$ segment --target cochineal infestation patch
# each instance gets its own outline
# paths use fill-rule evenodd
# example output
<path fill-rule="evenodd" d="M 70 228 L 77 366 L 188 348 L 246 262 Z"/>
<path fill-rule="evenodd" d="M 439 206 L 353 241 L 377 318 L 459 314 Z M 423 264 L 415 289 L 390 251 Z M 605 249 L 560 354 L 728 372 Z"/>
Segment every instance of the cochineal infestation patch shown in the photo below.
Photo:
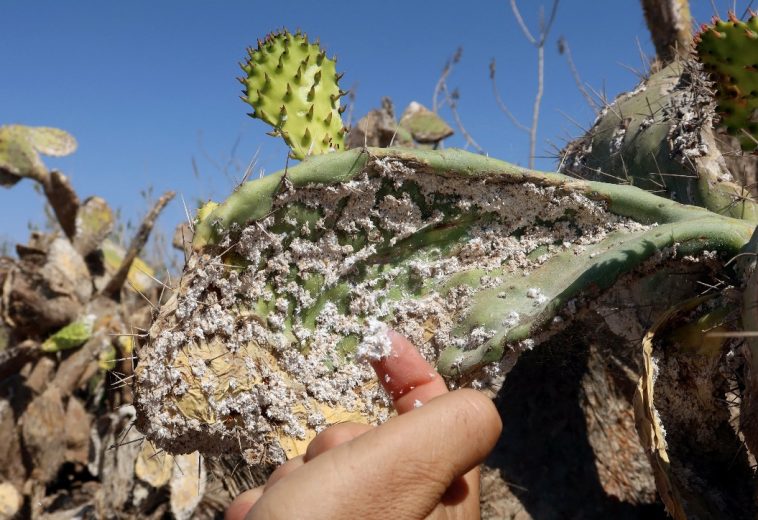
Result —
<path fill-rule="evenodd" d="M 226 231 L 221 242 L 192 253 L 175 294 L 162 308 L 141 351 L 136 375 L 138 426 L 156 446 L 172 452 L 200 451 L 212 456 L 239 449 L 251 461 L 279 462 L 302 451 L 315 434 L 331 424 L 349 420 L 378 425 L 392 414 L 391 405 L 367 360 L 388 353 L 387 326 L 408 337 L 432 364 L 451 345 L 466 353 L 518 324 L 522 315 L 542 312 L 551 288 L 528 285 L 518 306 L 494 320 L 470 319 L 478 293 L 500 287 L 510 279 L 529 279 L 530 274 L 554 255 L 571 251 L 578 255 L 611 234 L 638 233 L 648 228 L 607 211 L 602 204 L 561 186 L 542 186 L 501 175 L 474 178 L 423 172 L 390 157 L 372 160 L 353 180 L 336 184 L 313 184 L 296 188 L 283 176 L 271 210 L 265 217 Z M 498 374 L 498 363 L 491 363 L 466 378 L 448 378 L 448 383 L 481 386 Z M 529 341 L 508 349 L 529 348 Z"/>

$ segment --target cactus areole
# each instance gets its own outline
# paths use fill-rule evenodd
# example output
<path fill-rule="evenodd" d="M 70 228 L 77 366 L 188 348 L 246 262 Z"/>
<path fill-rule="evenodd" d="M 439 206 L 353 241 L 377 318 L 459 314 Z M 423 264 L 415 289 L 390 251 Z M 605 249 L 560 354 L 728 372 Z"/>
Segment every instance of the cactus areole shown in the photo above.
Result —
<path fill-rule="evenodd" d="M 487 386 L 511 366 L 519 354 L 576 312 L 577 302 L 611 286 L 621 275 L 704 254 L 733 255 L 749 240 L 753 227 L 748 223 L 663 199 L 635 187 L 580 181 L 558 174 L 536 172 L 459 150 L 431 151 L 391 149 L 368 149 L 332 153 L 308 159 L 295 167 L 246 184 L 197 223 L 193 248 L 176 294 L 163 306 L 142 349 L 136 375 L 138 426 L 154 444 L 173 453 L 199 450 L 210 455 L 241 449 L 251 461 L 280 461 L 303 452 L 309 440 L 329 424 L 349 420 L 378 424 L 388 418 L 392 409 L 371 368 L 357 354 L 371 348 L 382 322 L 409 337 L 452 385 Z"/>

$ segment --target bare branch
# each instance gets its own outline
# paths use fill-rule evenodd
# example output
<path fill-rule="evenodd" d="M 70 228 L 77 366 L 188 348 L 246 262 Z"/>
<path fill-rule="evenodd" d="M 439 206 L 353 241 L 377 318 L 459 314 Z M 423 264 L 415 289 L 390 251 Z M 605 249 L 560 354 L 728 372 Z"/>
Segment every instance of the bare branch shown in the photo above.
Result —
<path fill-rule="evenodd" d="M 479 153 L 484 153 L 483 149 L 473 138 L 468 132 L 464 126 L 457 110 L 457 101 L 459 97 L 457 89 L 451 93 L 448 88 L 447 83 L 447 79 L 454 67 L 460 60 L 462 56 L 463 47 L 458 47 L 452 57 L 447 61 L 435 86 L 432 103 L 432 111 L 437 114 L 444 104 L 449 107 L 450 111 L 457 126 L 468 145 L 472 147 Z"/>
<path fill-rule="evenodd" d="M 571 51 L 567 41 L 562 35 L 558 41 L 559 54 L 565 55 L 571 73 L 576 85 L 588 104 L 596 115 L 599 111 L 599 107 L 586 89 L 581 79 L 572 57 Z"/>
<path fill-rule="evenodd" d="M 106 286 L 102 291 L 102 295 L 114 299 L 118 299 L 122 288 L 127 278 L 128 273 L 134 261 L 144 247 L 159 215 L 164 208 L 175 196 L 175 192 L 169 191 L 161 196 L 150 211 L 145 217 L 131 243 L 118 269 Z"/>
<path fill-rule="evenodd" d="M 527 26 L 517 6 L 516 0 L 510 0 L 511 9 L 522 31 L 529 42 L 536 47 L 544 45 L 544 44 L 556 17 L 559 3 L 559 0 L 554 0 L 552 6 L 550 15 L 546 24 L 544 22 L 544 15 L 540 15 L 540 32 L 539 39 L 535 38 Z M 540 13 L 544 13 L 542 7 Z"/>
<path fill-rule="evenodd" d="M 463 49 L 462 47 L 458 47 L 452 57 L 447 61 L 439 78 L 435 86 L 432 102 L 432 111 L 437 113 L 440 107 L 439 98 L 446 86 L 446 81 L 453 68 L 460 60 L 462 56 Z"/>
<path fill-rule="evenodd" d="M 541 105 L 541 101 L 544 91 L 544 45 L 540 45 L 538 48 L 538 75 L 537 90 L 533 106 L 533 110 L 532 125 L 530 131 L 530 145 L 529 168 L 533 170 L 536 153 L 537 130 L 538 126 L 540 109 Z"/>
<path fill-rule="evenodd" d="M 753 5 L 754 4 L 754 0 L 750 0 L 750 1 L 744 11 L 740 18 L 744 20 L 750 13 Z"/>
<path fill-rule="evenodd" d="M 442 73 L 435 86 L 433 94 L 432 105 L 432 112 L 438 113 L 440 107 L 439 98 L 445 85 L 446 79 L 449 74 L 451 69 L 451 65 L 449 60 L 444 67 Z"/>
<path fill-rule="evenodd" d="M 510 0 L 511 9 L 523 33 L 529 42 L 533 45 L 538 45 L 537 41 L 531 33 L 524 21 L 521 15 L 517 5 L 516 0 Z"/>
<path fill-rule="evenodd" d="M 519 129 L 527 133 L 530 133 L 530 128 L 519 121 L 512 113 L 502 99 L 498 90 L 495 77 L 496 75 L 496 62 L 494 58 L 490 63 L 490 78 L 492 85 L 494 96 L 499 107 L 514 125 Z"/>
<path fill-rule="evenodd" d="M 479 145 L 467 131 L 464 126 L 457 111 L 457 103 L 458 95 L 456 90 L 451 94 L 450 94 L 445 83 L 443 83 L 443 91 L 445 95 L 446 102 L 450 109 L 452 115 L 456 124 L 467 143 L 475 149 L 479 153 L 484 153 L 484 149 Z"/>
<path fill-rule="evenodd" d="M 537 50 L 537 66 L 538 70 L 537 89 L 533 106 L 531 127 L 528 129 L 530 140 L 529 167 L 533 169 L 536 150 L 537 133 L 541 103 L 544 91 L 544 46 L 557 14 L 559 0 L 554 0 L 547 22 L 544 21 L 544 11 L 541 7 L 539 18 L 539 25 L 540 29 L 539 38 L 535 38 L 527 26 L 518 8 L 516 0 L 510 0 L 510 6 L 515 18 L 526 38 Z M 507 114 L 511 113 L 500 99 L 498 104 Z M 491 78 L 494 79 L 494 61 L 490 64 L 491 72 Z M 515 123 L 515 118 L 509 115 L 510 120 Z M 515 125 L 520 128 L 525 125 Z M 496 94 L 496 99 L 500 97 Z"/>
<path fill-rule="evenodd" d="M 545 42 L 553 24 L 556 18 L 559 0 L 554 0 L 552 7 L 550 16 L 547 23 L 544 27 L 542 31 L 540 42 L 543 46 Z"/>

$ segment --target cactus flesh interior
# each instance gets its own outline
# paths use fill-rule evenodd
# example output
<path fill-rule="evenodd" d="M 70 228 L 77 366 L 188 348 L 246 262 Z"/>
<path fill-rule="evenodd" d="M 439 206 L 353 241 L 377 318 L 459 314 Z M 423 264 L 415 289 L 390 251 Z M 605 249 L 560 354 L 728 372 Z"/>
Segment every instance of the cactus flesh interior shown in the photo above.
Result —
<path fill-rule="evenodd" d="M 316 432 L 337 421 L 381 422 L 389 416 L 389 403 L 369 366 L 356 354 L 372 347 L 384 322 L 410 338 L 452 384 L 484 385 L 534 344 L 533 337 L 548 327 L 584 291 L 606 289 L 624 272 L 713 249 L 734 254 L 751 237 L 750 224 L 660 198 L 634 187 L 579 181 L 557 174 L 535 172 L 457 150 L 431 151 L 371 149 L 316 156 L 289 170 L 246 184 L 197 225 L 192 253 L 176 295 L 160 310 L 137 369 L 138 426 L 156 445 L 173 452 L 201 451 L 212 455 L 239 448 L 255 460 L 280 461 L 301 452 Z"/>

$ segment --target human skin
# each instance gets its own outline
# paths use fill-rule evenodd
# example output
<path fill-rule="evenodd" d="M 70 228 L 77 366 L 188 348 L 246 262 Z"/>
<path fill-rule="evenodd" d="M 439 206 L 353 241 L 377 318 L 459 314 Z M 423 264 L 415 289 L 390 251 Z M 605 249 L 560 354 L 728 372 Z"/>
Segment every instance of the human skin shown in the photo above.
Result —
<path fill-rule="evenodd" d="M 324 430 L 310 443 L 305 454 L 287 461 L 272 474 L 265 486 L 252 489 L 238 496 L 227 510 L 225 520 L 362 519 L 479 519 L 479 465 L 494 447 L 502 428 L 500 417 L 491 400 L 475 390 L 462 389 L 449 392 L 443 380 L 404 337 L 390 330 L 392 354 L 372 364 L 399 415 L 376 427 L 354 423 L 342 423 Z"/>

